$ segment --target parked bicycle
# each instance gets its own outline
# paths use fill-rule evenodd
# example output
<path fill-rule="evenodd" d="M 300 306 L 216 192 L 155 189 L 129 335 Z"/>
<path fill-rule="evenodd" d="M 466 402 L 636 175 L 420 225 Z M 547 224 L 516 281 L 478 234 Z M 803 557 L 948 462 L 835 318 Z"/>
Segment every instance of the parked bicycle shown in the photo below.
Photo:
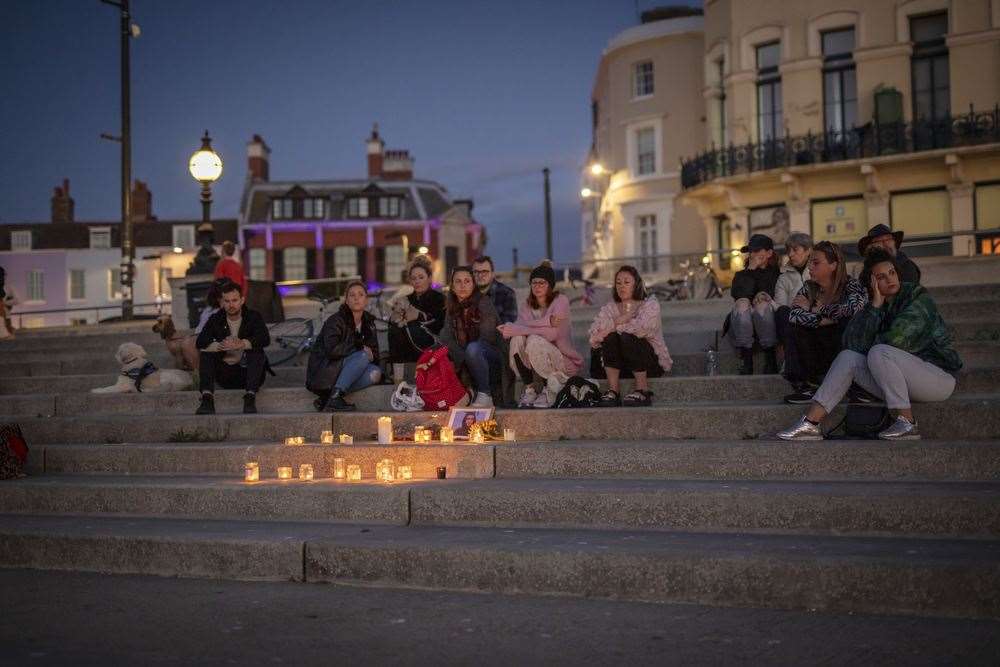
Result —
<path fill-rule="evenodd" d="M 713 268 L 708 264 L 699 264 L 692 267 L 690 260 L 685 260 L 679 264 L 683 272 L 683 279 L 669 279 L 664 283 L 649 286 L 649 292 L 659 300 L 664 301 L 722 298 L 724 295 L 724 291 Z"/>
<path fill-rule="evenodd" d="M 271 366 L 292 365 L 303 365 L 326 318 L 326 312 L 328 307 L 340 300 L 335 297 L 326 297 L 319 295 L 310 295 L 307 299 L 320 303 L 319 309 L 315 318 L 290 318 L 275 325 L 270 328 L 271 345 L 265 350 Z"/>

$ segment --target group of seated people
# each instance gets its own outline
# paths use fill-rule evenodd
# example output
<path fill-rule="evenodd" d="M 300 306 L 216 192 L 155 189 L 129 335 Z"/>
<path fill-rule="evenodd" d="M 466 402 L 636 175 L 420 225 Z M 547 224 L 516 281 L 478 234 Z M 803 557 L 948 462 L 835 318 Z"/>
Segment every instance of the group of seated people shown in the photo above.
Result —
<path fill-rule="evenodd" d="M 961 363 L 931 296 L 920 284 L 920 269 L 898 249 L 903 235 L 878 224 L 858 244 L 864 263 L 859 280 L 849 276 L 844 255 L 838 245 L 825 241 L 813 245 L 808 234 L 789 235 L 784 266 L 780 266 L 771 238 L 756 233 L 742 250 L 748 254 L 747 267 L 734 276 L 731 292 L 735 303 L 725 326 L 739 356 L 739 373 L 752 374 L 755 347 L 764 352 L 764 373 L 777 373 L 779 352 L 783 359 L 783 374 L 794 390 L 784 400 L 810 406 L 802 419 L 776 435 L 785 440 L 822 439 L 819 423 L 846 395 L 861 401 L 884 400 L 897 419 L 879 436 L 885 439 L 914 439 L 919 437 L 909 401 L 942 401 L 951 395 Z M 570 377 L 581 373 L 584 358 L 572 344 L 569 298 L 557 291 L 555 271 L 547 261 L 531 270 L 528 296 L 518 305 L 514 290 L 495 279 L 492 260 L 486 256 L 452 270 L 446 295 L 433 288 L 431 262 L 419 255 L 407 269 L 412 290 L 395 311 L 389 331 L 389 358 L 395 380 L 428 349 L 442 348 L 466 382 L 472 407 L 504 406 L 547 409 Z M 659 300 L 647 294 L 640 272 L 627 264 L 616 271 L 611 301 L 600 309 L 588 330 L 591 358 L 590 376 L 608 379 L 600 406 L 650 406 L 652 401 L 649 379 L 670 372 L 673 363 L 663 337 Z M 268 369 L 264 351 L 270 340 L 262 316 L 245 308 L 241 287 L 223 278 L 214 287 L 218 305 L 204 316 L 196 339 L 202 400 L 197 415 L 214 413 L 213 386 L 245 389 L 244 412 L 256 412 L 254 398 Z M 379 343 L 365 285 L 359 281 L 348 284 L 343 305 L 324 324 L 309 354 L 306 387 L 316 395 L 315 408 L 332 412 L 356 409 L 347 399 L 348 394 L 383 381 Z M 634 377 L 634 391 L 621 397 L 621 377 Z M 525 386 L 518 402 L 512 399 L 517 377 Z"/>

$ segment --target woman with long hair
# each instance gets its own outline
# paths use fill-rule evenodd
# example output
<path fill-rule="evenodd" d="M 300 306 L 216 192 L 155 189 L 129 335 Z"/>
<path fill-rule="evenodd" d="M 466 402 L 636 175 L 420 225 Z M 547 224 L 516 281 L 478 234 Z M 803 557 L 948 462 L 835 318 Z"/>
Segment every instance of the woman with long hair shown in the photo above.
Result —
<path fill-rule="evenodd" d="M 845 259 L 839 246 L 826 240 L 814 245 L 809 257 L 809 278 L 793 299 L 789 317 L 789 337 L 791 344 L 786 347 L 785 366 L 785 378 L 793 385 L 794 393 L 785 397 L 786 402 L 800 404 L 811 402 L 812 394 L 841 350 L 843 333 L 850 319 L 867 304 L 868 296 L 864 287 L 847 273 Z"/>
<path fill-rule="evenodd" d="M 772 239 L 764 234 L 754 234 L 740 251 L 748 254 L 747 267 L 735 274 L 731 288 L 734 305 L 728 320 L 732 343 L 740 357 L 740 374 L 753 375 L 753 349 L 755 340 L 765 354 L 764 374 L 777 373 L 776 345 L 777 339 L 775 316 L 777 305 L 774 300 L 775 288 L 779 275 L 779 256 L 775 253 Z"/>
<path fill-rule="evenodd" d="M 589 339 L 593 355 L 600 354 L 601 362 L 596 369 L 596 375 L 606 375 L 610 387 L 602 396 L 601 403 L 602 407 L 627 406 L 650 406 L 653 394 L 649 389 L 648 378 L 661 376 L 672 368 L 672 360 L 663 338 L 660 305 L 655 297 L 647 295 L 642 278 L 635 267 L 624 264 L 615 274 L 613 300 L 600 310 L 589 330 Z M 635 390 L 622 399 L 620 395 L 620 378 L 630 373 L 635 380 Z"/>
<path fill-rule="evenodd" d="M 390 360 L 393 365 L 393 375 L 396 382 L 403 379 L 403 364 L 416 362 L 424 350 L 434 346 L 435 338 L 443 328 L 445 313 L 445 296 L 440 292 L 432 288 L 432 266 L 429 259 L 423 255 L 418 255 L 411 263 L 407 272 L 408 280 L 412 288 L 412 292 L 396 301 L 392 308 L 388 333 Z"/>
<path fill-rule="evenodd" d="M 492 378 L 498 379 L 502 360 L 498 349 L 497 312 L 491 301 L 476 288 L 471 266 L 459 266 L 452 271 L 446 303 L 445 323 L 441 331 L 440 343 L 448 348 L 449 358 L 457 369 L 464 367 L 471 377 L 474 396 L 471 407 L 491 407 L 493 403 L 491 395 Z"/>
<path fill-rule="evenodd" d="M 517 406 L 524 408 L 548 408 L 570 376 L 577 374 L 582 365 L 582 356 L 573 348 L 570 327 L 570 306 L 568 298 L 555 290 L 556 276 L 550 262 L 546 261 L 533 269 L 530 275 L 530 294 L 519 308 L 517 321 L 498 326 L 501 336 L 510 341 L 509 364 L 521 376 L 526 388 Z"/>

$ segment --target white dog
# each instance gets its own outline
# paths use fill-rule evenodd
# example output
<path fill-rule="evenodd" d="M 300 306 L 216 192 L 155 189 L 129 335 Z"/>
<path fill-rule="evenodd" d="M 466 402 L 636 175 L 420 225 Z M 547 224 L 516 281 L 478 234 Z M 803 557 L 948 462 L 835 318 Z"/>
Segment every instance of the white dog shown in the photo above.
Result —
<path fill-rule="evenodd" d="M 114 356 L 121 365 L 121 371 L 116 383 L 111 386 L 91 389 L 91 393 L 135 393 L 139 391 L 153 393 L 187 390 L 191 388 L 193 384 L 190 373 L 173 369 L 157 369 L 147 361 L 147 354 L 143 347 L 134 343 L 122 343 Z"/>

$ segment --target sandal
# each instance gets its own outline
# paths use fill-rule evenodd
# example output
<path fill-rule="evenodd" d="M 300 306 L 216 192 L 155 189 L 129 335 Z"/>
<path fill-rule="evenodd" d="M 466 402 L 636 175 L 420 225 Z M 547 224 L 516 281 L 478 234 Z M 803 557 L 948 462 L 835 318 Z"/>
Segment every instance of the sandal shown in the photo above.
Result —
<path fill-rule="evenodd" d="M 602 394 L 597 407 L 617 407 L 621 406 L 621 399 L 618 392 L 609 389 Z"/>
<path fill-rule="evenodd" d="M 647 407 L 652 405 L 652 400 L 653 392 L 646 390 L 635 390 L 624 398 L 623 403 L 626 407 Z"/>

